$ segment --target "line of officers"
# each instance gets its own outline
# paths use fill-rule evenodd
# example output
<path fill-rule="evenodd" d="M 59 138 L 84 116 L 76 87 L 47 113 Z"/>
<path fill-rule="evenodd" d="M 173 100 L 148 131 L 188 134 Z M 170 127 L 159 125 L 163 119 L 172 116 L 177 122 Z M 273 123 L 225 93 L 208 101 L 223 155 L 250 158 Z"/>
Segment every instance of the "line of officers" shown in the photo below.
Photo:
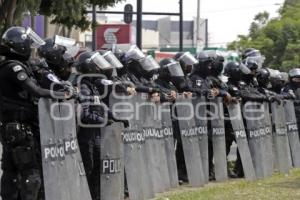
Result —
<path fill-rule="evenodd" d="M 242 63 L 230 62 L 224 67 L 224 57 L 215 52 L 201 52 L 195 57 L 188 52 L 179 52 L 174 57 L 161 60 L 159 64 L 150 56 L 146 56 L 136 46 L 132 46 L 127 52 L 101 50 L 95 51 L 83 50 L 79 52 L 74 40 L 59 36 L 43 40 L 31 28 L 17 27 L 11 27 L 3 34 L 0 49 L 0 53 L 5 59 L 0 62 L 0 104 L 1 140 L 3 147 L 2 163 L 1 196 L 3 200 L 27 200 L 44 199 L 38 113 L 37 103 L 39 98 L 66 99 L 76 98 L 77 103 L 82 104 L 81 121 L 87 124 L 100 124 L 105 121 L 103 110 L 94 104 L 100 102 L 109 106 L 109 96 L 112 91 L 126 95 L 134 95 L 138 93 L 147 93 L 153 102 L 175 102 L 177 94 L 181 93 L 188 97 L 193 95 L 204 96 L 209 99 L 216 97 L 222 97 L 225 104 L 234 103 L 239 100 L 246 101 L 270 102 L 296 98 L 295 93 L 300 86 L 300 69 L 293 69 L 288 74 L 262 67 L 264 58 L 258 50 L 252 48 L 246 49 L 242 55 Z M 78 141 L 90 188 L 92 199 L 100 199 L 100 129 L 81 127 L 78 132 Z M 176 154 L 180 181 L 186 181 L 187 179 L 178 123 L 173 119 L 174 136 L 177 141 L 177 149 Z M 229 153 L 231 144 L 235 141 L 230 122 L 226 122 L 226 144 L 227 154 Z M 214 179 L 212 140 L 209 136 L 210 180 Z M 243 173 L 240 160 L 238 155 L 235 169 L 229 174 L 233 177 L 242 177 Z M 117 119 L 112 111 L 108 110 L 108 123 L 121 122 L 128 127 L 128 121 Z M 31 58 L 33 48 L 37 50 L 39 58 Z M 222 73 L 228 77 L 226 83 L 222 77 Z M 101 97 L 103 93 L 108 90 L 108 95 Z M 297 113 L 300 120 L 300 107 Z M 83 79 L 81 75 L 87 75 Z"/>

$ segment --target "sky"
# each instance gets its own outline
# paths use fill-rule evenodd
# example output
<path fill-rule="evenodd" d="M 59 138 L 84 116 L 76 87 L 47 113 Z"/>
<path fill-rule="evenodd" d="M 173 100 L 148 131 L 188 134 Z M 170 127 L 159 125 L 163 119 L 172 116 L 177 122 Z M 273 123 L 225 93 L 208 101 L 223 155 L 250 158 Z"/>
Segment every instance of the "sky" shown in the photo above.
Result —
<path fill-rule="evenodd" d="M 271 17 L 277 17 L 279 8 L 283 4 L 284 0 L 201 0 L 200 7 L 200 17 L 208 19 L 209 39 L 210 46 L 226 46 L 226 43 L 236 40 L 238 35 L 243 34 L 247 34 L 250 25 L 255 15 L 260 12 L 265 11 L 269 12 Z M 178 12 L 178 0 L 143 0 L 143 10 L 150 12 Z M 190 20 L 197 16 L 197 0 L 183 0 L 184 20 Z M 127 0 L 122 3 L 117 4 L 114 8 L 108 8 L 108 10 L 123 11 L 125 3 L 131 3 L 136 11 L 136 0 Z M 114 20 L 123 17 L 119 15 L 109 15 L 109 19 Z M 157 19 L 157 16 L 144 16 L 144 19 Z M 179 17 L 173 17 L 174 21 Z"/>

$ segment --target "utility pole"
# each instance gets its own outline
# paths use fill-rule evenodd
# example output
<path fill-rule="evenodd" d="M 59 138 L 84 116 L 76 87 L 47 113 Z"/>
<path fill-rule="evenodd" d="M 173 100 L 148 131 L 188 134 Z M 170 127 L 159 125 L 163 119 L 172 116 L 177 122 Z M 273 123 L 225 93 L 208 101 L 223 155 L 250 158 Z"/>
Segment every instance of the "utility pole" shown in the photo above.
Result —
<path fill-rule="evenodd" d="M 198 0 L 197 3 L 197 20 L 196 24 L 197 22 L 196 31 L 196 48 L 198 48 L 200 44 L 199 39 L 200 41 L 200 25 L 201 21 L 199 20 L 201 20 L 200 13 L 200 6 L 201 0 Z"/>
<path fill-rule="evenodd" d="M 142 49 L 142 0 L 137 0 L 137 13 L 136 30 L 136 43 L 139 48 Z"/>
<path fill-rule="evenodd" d="M 96 11 L 96 7 L 93 3 L 92 10 L 92 50 L 95 51 L 96 49 L 96 25 L 97 22 L 96 13 L 97 15 Z"/>
<path fill-rule="evenodd" d="M 183 51 L 183 0 L 179 0 L 179 10 L 180 14 L 179 19 L 180 17 L 179 22 L 179 51 Z"/>

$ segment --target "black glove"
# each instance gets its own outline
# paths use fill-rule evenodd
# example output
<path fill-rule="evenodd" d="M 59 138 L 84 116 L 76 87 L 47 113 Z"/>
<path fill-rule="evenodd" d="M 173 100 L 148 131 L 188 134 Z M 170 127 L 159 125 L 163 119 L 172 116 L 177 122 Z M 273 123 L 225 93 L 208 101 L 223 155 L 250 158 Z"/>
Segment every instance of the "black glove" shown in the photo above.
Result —
<path fill-rule="evenodd" d="M 129 121 L 127 120 L 115 120 L 115 122 L 119 122 L 123 123 L 125 128 L 128 128 L 129 126 Z"/>
<path fill-rule="evenodd" d="M 280 98 L 277 96 L 271 96 L 269 99 L 270 102 L 277 102 L 280 106 L 281 104 L 281 98 Z"/>

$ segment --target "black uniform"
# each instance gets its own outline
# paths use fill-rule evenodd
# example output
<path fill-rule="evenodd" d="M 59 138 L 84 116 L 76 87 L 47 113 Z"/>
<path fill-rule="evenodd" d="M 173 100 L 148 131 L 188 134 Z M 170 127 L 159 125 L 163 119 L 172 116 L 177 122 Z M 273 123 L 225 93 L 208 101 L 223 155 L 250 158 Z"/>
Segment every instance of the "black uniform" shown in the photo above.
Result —
<path fill-rule="evenodd" d="M 40 145 L 37 107 L 35 103 L 34 98 L 44 97 L 48 98 L 52 97 L 50 91 L 42 88 L 38 85 L 30 66 L 28 64 L 31 51 L 30 46 L 32 43 L 37 44 L 42 44 L 43 42 L 30 28 L 16 27 L 11 27 L 3 34 L 3 45 L 0 45 L 1 53 L 6 59 L 0 63 L 0 96 L 1 108 L 0 119 L 2 124 L 1 129 L 3 148 L 2 164 L 3 174 L 1 181 L 1 196 L 3 200 L 15 200 L 19 199 L 26 200 L 33 200 L 44 197 L 40 190 L 42 186 L 42 177 L 41 164 Z M 55 97 L 64 97 L 66 93 L 54 92 Z"/>

